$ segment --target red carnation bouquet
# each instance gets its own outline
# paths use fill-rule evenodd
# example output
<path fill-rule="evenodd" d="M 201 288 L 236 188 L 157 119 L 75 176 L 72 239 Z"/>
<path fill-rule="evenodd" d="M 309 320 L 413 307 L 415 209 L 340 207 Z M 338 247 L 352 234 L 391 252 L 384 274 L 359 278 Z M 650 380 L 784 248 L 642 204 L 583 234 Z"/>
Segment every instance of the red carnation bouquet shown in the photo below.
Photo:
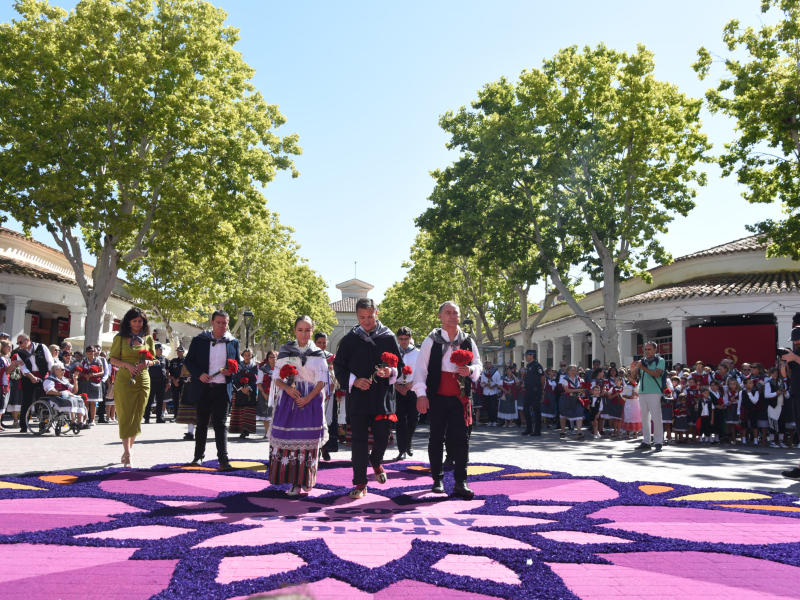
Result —
<path fill-rule="evenodd" d="M 86 393 L 82 393 L 78 395 L 80 396 L 85 404 L 88 404 L 89 398 L 88 400 L 88 396 Z"/>
<path fill-rule="evenodd" d="M 142 349 L 138 351 L 138 365 L 140 373 L 144 367 L 143 363 L 146 361 L 150 361 L 155 359 L 148 349 Z M 134 385 L 136 382 L 135 378 L 132 375 L 129 381 L 129 385 Z M 82 370 L 83 373 L 87 373 L 87 370 Z"/>
<path fill-rule="evenodd" d="M 412 374 L 413 372 L 412 368 L 410 366 L 406 365 L 402 368 L 403 380 L 403 385 L 405 385 L 407 381 L 407 376 Z"/>
<path fill-rule="evenodd" d="M 332 365 L 336 355 L 332 354 L 326 360 L 329 365 Z"/>
<path fill-rule="evenodd" d="M 386 368 L 396 368 L 398 365 L 398 357 L 394 354 L 388 352 L 384 352 L 381 356 L 381 363 L 375 367 L 375 373 L 371 376 L 370 380 L 374 382 L 377 375 L 377 371 Z"/>
<path fill-rule="evenodd" d="M 89 379 L 94 383 L 100 383 L 102 380 L 102 376 L 101 369 L 98 365 L 93 365 L 88 368 Z"/>
<path fill-rule="evenodd" d="M 338 398 L 342 398 L 346 396 L 346 392 L 344 390 L 340 390 L 336 392 L 335 396 Z"/>
<path fill-rule="evenodd" d="M 284 380 L 288 386 L 294 386 L 295 377 L 296 377 L 298 373 L 297 369 L 294 365 L 290 364 L 284 364 L 281 368 L 279 374 L 280 379 Z"/>
<path fill-rule="evenodd" d="M 241 387 L 249 387 L 250 379 L 248 376 L 242 376 L 239 381 Z"/>
<path fill-rule="evenodd" d="M 467 366 L 472 362 L 474 355 L 471 351 L 459 349 L 452 352 L 450 358 L 450 362 L 460 367 Z M 459 380 L 462 386 L 466 383 L 466 378 L 459 376 Z"/>
<path fill-rule="evenodd" d="M 224 370 L 228 370 L 228 375 L 232 375 L 238 372 L 239 364 L 235 359 L 227 359 L 226 364 L 224 368 L 219 370 L 210 376 L 212 378 L 219 374 Z"/>

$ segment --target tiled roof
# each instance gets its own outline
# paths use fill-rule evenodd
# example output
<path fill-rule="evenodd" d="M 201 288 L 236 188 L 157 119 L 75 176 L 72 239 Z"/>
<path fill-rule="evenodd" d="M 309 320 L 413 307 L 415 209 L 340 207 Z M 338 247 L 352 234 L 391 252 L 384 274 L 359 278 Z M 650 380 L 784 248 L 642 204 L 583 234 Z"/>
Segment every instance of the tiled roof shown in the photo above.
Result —
<path fill-rule="evenodd" d="M 730 242 L 717 246 L 690 254 L 676 258 L 675 262 L 685 261 L 697 258 L 727 254 L 738 252 L 746 252 L 766 249 L 767 243 L 762 243 L 758 242 L 759 236 L 755 235 Z"/>
<path fill-rule="evenodd" d="M 42 268 L 30 263 L 20 261 L 4 256 L 0 256 L 0 273 L 7 273 L 21 276 L 54 281 L 60 283 L 77 286 L 77 282 L 74 279 L 66 277 L 58 273 Z M 129 303 L 129 300 L 116 293 L 112 292 L 111 296 Z"/>
<path fill-rule="evenodd" d="M 653 302 L 692 298 L 697 297 L 714 297 L 761 294 L 776 294 L 800 291 L 800 271 L 779 271 L 773 272 L 722 274 L 718 275 L 701 277 L 673 284 L 667 284 L 654 289 L 628 298 L 620 301 L 620 306 Z"/>
<path fill-rule="evenodd" d="M 356 313 L 356 303 L 358 299 L 353 297 L 349 298 L 344 298 L 338 301 L 330 303 L 331 309 L 338 313 Z"/>
<path fill-rule="evenodd" d="M 669 284 L 620 300 L 619 307 L 655 302 L 696 298 L 708 298 L 743 295 L 794 293 L 800 292 L 800 271 L 779 271 L 773 272 L 724 274 L 699 277 L 681 282 Z M 573 314 L 542 324 L 547 325 L 563 322 L 569 319 L 578 318 Z M 587 311 L 588 314 L 602 313 L 604 307 L 598 307 Z"/>
<path fill-rule="evenodd" d="M 75 280 L 49 270 L 38 267 L 32 264 L 19 261 L 6 257 L 0 255 L 0 272 L 41 279 L 46 279 L 71 285 L 77 285 Z"/>

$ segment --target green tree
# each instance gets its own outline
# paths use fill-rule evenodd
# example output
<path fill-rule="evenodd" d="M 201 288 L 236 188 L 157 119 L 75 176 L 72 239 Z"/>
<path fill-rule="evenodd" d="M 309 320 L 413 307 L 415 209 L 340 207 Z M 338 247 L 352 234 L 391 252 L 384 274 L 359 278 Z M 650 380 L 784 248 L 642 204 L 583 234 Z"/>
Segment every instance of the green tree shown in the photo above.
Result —
<path fill-rule="evenodd" d="M 21 221 L 26 231 L 43 224 L 70 262 L 87 307 L 86 343 L 98 342 L 103 309 L 121 269 L 135 269 L 135 261 L 168 247 L 174 231 L 207 232 L 208 226 L 200 220 L 213 214 L 213 222 L 237 223 L 264 217 L 265 200 L 259 188 L 272 180 L 280 169 L 297 174 L 289 155 L 300 154 L 296 134 L 280 138 L 272 131 L 286 121 L 275 105 L 268 105 L 250 82 L 254 72 L 234 48 L 239 31 L 224 24 L 226 13 L 203 0 L 82 0 L 71 13 L 37 0 L 18 0 L 14 6 L 22 18 L 0 25 L 0 194 L 4 209 Z M 91 279 L 84 277 L 81 238 L 97 262 Z M 195 252 L 212 244 L 226 245 L 226 238 L 194 235 Z"/>
<path fill-rule="evenodd" d="M 709 89 L 705 95 L 711 113 L 720 112 L 736 120 L 737 139 L 725 146 L 725 151 L 718 159 L 724 175 L 729 176 L 735 172 L 738 182 L 747 189 L 741 195 L 751 203 L 766 204 L 779 201 L 787 217 L 780 221 L 768 220 L 747 226 L 749 230 L 770 237 L 769 255 L 789 255 L 795 260 L 800 259 L 800 124 L 800 2 L 796 0 L 761 0 L 761 13 L 778 13 L 783 17 L 774 25 L 764 25 L 757 30 L 752 27 L 742 29 L 738 20 L 729 21 L 723 31 L 723 40 L 729 52 L 734 52 L 743 47 L 747 52 L 747 59 L 725 58 L 724 63 L 728 76 L 721 79 L 716 88 Z M 702 80 L 708 76 L 714 61 L 711 53 L 704 47 L 698 51 L 699 59 L 693 66 Z"/>
<path fill-rule="evenodd" d="M 602 45 L 580 51 L 575 47 L 563 49 L 537 69 L 523 71 L 516 85 L 503 78 L 482 88 L 470 108 L 444 114 L 439 125 L 451 136 L 447 147 L 461 151 L 461 157 L 450 167 L 432 172 L 437 184 L 430 198 L 434 205 L 416 220 L 419 227 L 431 233 L 434 249 L 472 256 L 477 249 L 506 248 L 515 243 L 524 246 L 585 326 L 598 335 L 608 360 L 619 360 L 619 343 L 616 316 L 622 277 L 647 276 L 648 261 L 664 264 L 671 260 L 656 238 L 677 214 L 685 215 L 694 207 L 695 187 L 691 184 L 705 185 L 705 176 L 694 168 L 710 147 L 699 126 L 700 101 L 686 97 L 674 85 L 654 79 L 654 56 L 641 45 L 634 54 L 614 51 Z M 601 323 L 590 317 L 577 301 L 567 274 L 573 265 L 583 265 L 593 279 L 602 282 L 604 309 Z"/>

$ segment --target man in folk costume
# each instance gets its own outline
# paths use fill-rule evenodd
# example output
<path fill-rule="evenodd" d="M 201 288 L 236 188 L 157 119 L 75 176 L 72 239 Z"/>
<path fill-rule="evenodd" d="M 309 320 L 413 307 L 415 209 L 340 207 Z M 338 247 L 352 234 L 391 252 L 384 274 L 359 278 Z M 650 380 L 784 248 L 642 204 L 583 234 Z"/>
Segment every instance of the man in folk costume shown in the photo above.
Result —
<path fill-rule="evenodd" d="M 395 410 L 395 383 L 398 371 L 403 366 L 400 349 L 394 333 L 377 320 L 377 308 L 373 299 L 361 298 L 356 302 L 356 313 L 359 323 L 341 341 L 334 359 L 334 372 L 341 389 L 349 391 L 346 401 L 346 411 L 352 430 L 352 458 L 354 475 L 353 482 L 356 487 L 349 495 L 353 498 L 363 498 L 367 492 L 367 463 L 372 466 L 376 481 L 386 484 L 387 476 L 381 464 L 389 439 L 392 421 L 396 421 Z M 381 358 L 383 353 L 393 354 L 398 360 L 397 367 L 387 367 Z M 368 440 L 370 428 L 373 435 L 372 453 L 369 452 Z"/>
<path fill-rule="evenodd" d="M 22 375 L 20 382 L 22 395 L 21 416 L 21 432 L 26 432 L 26 414 L 33 401 L 44 394 L 42 382 L 49 374 L 54 361 L 48 347 L 44 344 L 32 342 L 29 336 L 23 333 L 17 336 L 17 348 L 16 353 L 23 363 L 20 368 Z"/>
<path fill-rule="evenodd" d="M 430 435 L 428 453 L 434 485 L 432 489 L 433 493 L 445 493 L 443 485 L 443 451 L 446 443 L 449 457 L 453 460 L 455 484 L 453 493 L 470 499 L 474 494 L 467 484 L 467 469 L 469 446 L 469 429 L 472 422 L 470 401 L 472 386 L 468 379 L 461 383 L 460 378 L 470 378 L 474 383 L 481 375 L 481 365 L 478 349 L 473 339 L 459 328 L 460 312 L 456 304 L 448 301 L 441 305 L 438 313 L 443 327 L 434 330 L 422 343 L 416 365 L 413 388 L 418 398 L 418 407 L 420 414 L 430 412 Z M 470 365 L 458 366 L 449 359 L 456 350 L 471 351 L 473 356 Z"/>
<path fill-rule="evenodd" d="M 412 390 L 415 366 L 419 351 L 414 345 L 411 339 L 411 330 L 405 326 L 399 328 L 396 335 L 402 355 L 404 367 L 410 367 L 412 373 L 406 376 L 400 375 L 394 386 L 397 392 L 396 397 L 396 413 L 398 420 L 396 424 L 398 448 L 399 453 L 396 460 L 405 460 L 409 456 L 413 456 L 412 439 L 418 424 L 419 414 L 417 407 L 417 396 Z"/>
<path fill-rule="evenodd" d="M 338 411 L 337 400 L 335 394 L 335 379 L 331 378 L 330 390 L 326 390 L 327 395 L 325 402 L 325 416 L 328 429 L 328 439 L 321 451 L 323 461 L 331 461 L 330 452 L 338 452 Z M 327 350 L 328 337 L 326 333 L 322 332 L 317 332 L 314 336 L 314 343 L 322 352 L 322 356 L 326 361 L 330 361 L 334 355 Z"/>
<path fill-rule="evenodd" d="M 204 458 L 209 420 L 213 423 L 220 470 L 227 471 L 234 470 L 228 459 L 227 446 L 227 416 L 232 397 L 232 374 L 226 367 L 228 359 L 238 361 L 240 357 L 239 342 L 228 331 L 229 315 L 224 311 L 218 310 L 213 313 L 211 321 L 212 329 L 201 333 L 193 339 L 184 364 L 191 376 L 187 392 L 196 409 L 197 418 L 194 459 L 190 464 L 194 466 L 201 466 Z"/>

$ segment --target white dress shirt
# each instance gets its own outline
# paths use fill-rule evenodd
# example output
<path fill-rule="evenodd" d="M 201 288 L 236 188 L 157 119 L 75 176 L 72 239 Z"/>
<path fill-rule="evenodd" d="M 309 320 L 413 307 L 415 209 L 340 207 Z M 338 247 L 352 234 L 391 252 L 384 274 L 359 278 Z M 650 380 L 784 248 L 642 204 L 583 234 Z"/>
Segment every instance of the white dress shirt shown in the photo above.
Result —
<path fill-rule="evenodd" d="M 211 343 L 209 351 L 209 369 L 208 374 L 210 375 L 225 368 L 227 359 L 227 343 Z M 211 378 L 210 382 L 217 383 L 226 383 L 225 375 L 219 373 Z"/>
<path fill-rule="evenodd" d="M 41 346 L 47 363 L 47 373 L 40 373 L 40 377 L 43 378 L 47 377 L 54 362 L 51 354 L 49 348 L 45 345 L 32 342 L 30 350 L 30 360 L 34 368 L 38 368 L 35 361 L 34 351 L 37 346 Z M 20 367 L 21 373 L 24 375 L 31 373 L 23 359 L 23 363 Z"/>
<path fill-rule="evenodd" d="M 403 364 L 412 368 L 412 374 L 409 376 L 405 376 L 406 384 L 414 383 L 413 382 L 416 376 L 416 368 L 417 360 L 420 354 L 420 350 L 417 346 L 413 350 L 409 351 L 403 355 Z M 397 379 L 402 383 L 404 375 L 400 374 Z"/>
<path fill-rule="evenodd" d="M 483 389 L 483 394 L 489 396 L 498 394 L 502 385 L 502 378 L 499 371 L 495 370 L 491 377 L 488 372 L 484 371 L 480 378 L 480 382 Z"/>
<path fill-rule="evenodd" d="M 413 385 L 412 390 L 416 393 L 418 397 L 423 396 L 427 397 L 427 379 L 431 349 L 434 342 L 429 335 L 423 342 L 421 346 L 415 362 L 416 368 L 413 374 Z M 471 373 L 470 377 L 474 383 L 480 378 L 482 370 L 479 352 L 474 340 L 470 339 L 472 347 L 473 359 L 469 366 L 471 367 Z M 452 354 L 452 347 L 448 345 L 443 353 L 441 367 L 442 372 L 457 372 L 458 366 L 450 361 L 450 357 Z M 446 331 L 442 330 L 442 335 L 445 340 L 450 341 L 450 337 Z"/>

